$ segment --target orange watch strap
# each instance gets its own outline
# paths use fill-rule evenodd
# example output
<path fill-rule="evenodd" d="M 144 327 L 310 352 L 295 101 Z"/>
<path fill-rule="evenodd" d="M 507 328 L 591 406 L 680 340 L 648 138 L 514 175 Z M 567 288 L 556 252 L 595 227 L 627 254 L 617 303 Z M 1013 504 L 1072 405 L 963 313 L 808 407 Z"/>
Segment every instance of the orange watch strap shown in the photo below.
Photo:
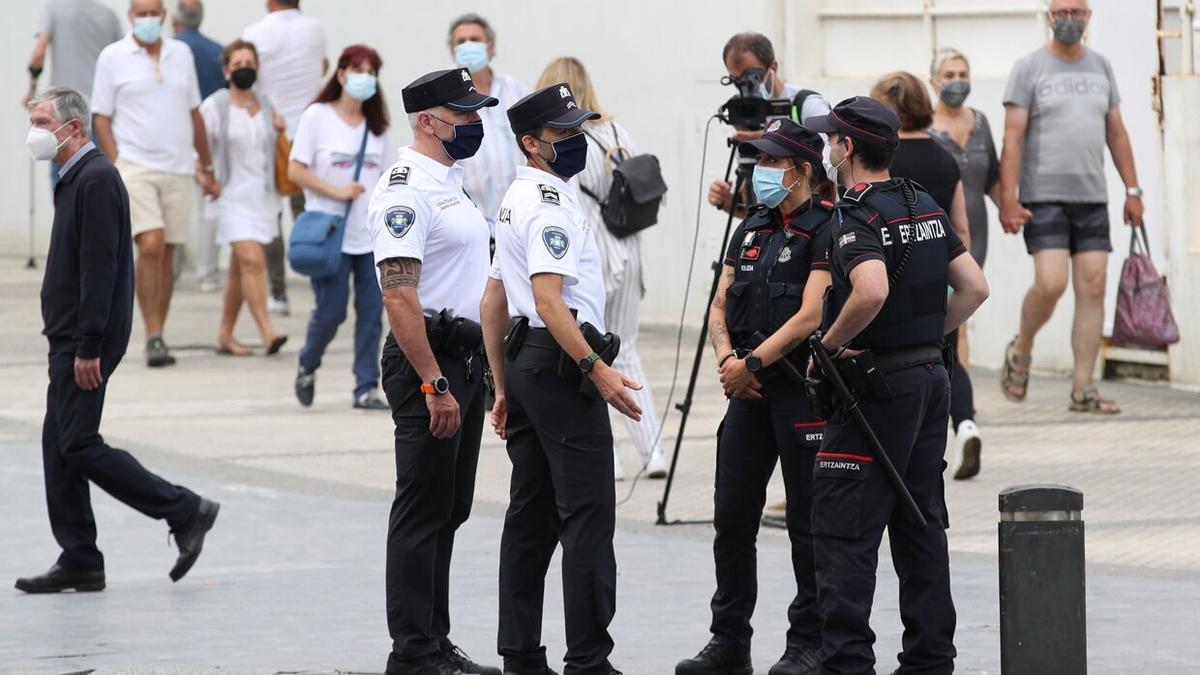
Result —
<path fill-rule="evenodd" d="M 424 394 L 431 395 L 437 393 L 432 384 L 428 383 L 422 383 L 420 386 L 420 391 Z"/>

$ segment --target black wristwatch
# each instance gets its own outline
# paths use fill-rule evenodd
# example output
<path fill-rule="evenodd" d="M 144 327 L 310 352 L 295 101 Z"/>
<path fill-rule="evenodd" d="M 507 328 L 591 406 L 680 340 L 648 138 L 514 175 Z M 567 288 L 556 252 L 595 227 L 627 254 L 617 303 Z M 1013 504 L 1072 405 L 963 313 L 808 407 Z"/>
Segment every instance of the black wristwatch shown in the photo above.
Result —
<path fill-rule="evenodd" d="M 602 358 L 597 353 L 593 351 L 582 359 L 580 361 L 578 365 L 581 372 L 589 375 L 594 368 L 596 362 Z"/>
<path fill-rule="evenodd" d="M 430 383 L 422 384 L 421 389 L 422 393 L 436 395 L 443 395 L 449 392 L 450 388 L 450 384 L 447 378 L 443 376 L 439 376 Z"/>
<path fill-rule="evenodd" d="M 763 366 L 762 359 L 752 352 L 744 358 L 745 366 L 748 372 L 755 373 L 759 372 Z"/>

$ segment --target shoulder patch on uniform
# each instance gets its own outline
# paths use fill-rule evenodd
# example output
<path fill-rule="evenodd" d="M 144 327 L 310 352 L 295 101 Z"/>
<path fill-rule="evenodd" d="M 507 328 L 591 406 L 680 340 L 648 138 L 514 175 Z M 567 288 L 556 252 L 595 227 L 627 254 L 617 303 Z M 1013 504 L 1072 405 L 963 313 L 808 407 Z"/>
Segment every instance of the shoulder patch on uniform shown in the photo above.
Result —
<path fill-rule="evenodd" d="M 838 242 L 839 248 L 855 243 L 856 239 L 856 233 L 852 231 L 843 234 L 839 237 Z"/>
<path fill-rule="evenodd" d="M 550 254 L 556 259 L 562 259 L 568 251 L 570 243 L 568 233 L 560 227 L 554 226 L 547 226 L 542 233 L 542 238 L 545 245 Z"/>
<path fill-rule="evenodd" d="M 541 202 L 557 205 L 561 205 L 560 196 L 556 188 L 543 184 L 539 184 L 538 186 L 541 196 Z"/>
<path fill-rule="evenodd" d="M 409 180 L 410 168 L 409 166 L 400 166 L 395 168 L 391 171 L 388 184 L 389 186 L 402 185 L 407 185 Z"/>
<path fill-rule="evenodd" d="M 865 195 L 871 190 L 873 184 L 867 183 L 859 183 L 846 190 L 842 197 L 843 200 L 855 203 L 860 202 Z"/>
<path fill-rule="evenodd" d="M 403 238 L 410 230 L 416 219 L 415 211 L 411 208 L 406 206 L 394 206 L 386 210 L 384 220 L 386 226 L 394 238 Z"/>

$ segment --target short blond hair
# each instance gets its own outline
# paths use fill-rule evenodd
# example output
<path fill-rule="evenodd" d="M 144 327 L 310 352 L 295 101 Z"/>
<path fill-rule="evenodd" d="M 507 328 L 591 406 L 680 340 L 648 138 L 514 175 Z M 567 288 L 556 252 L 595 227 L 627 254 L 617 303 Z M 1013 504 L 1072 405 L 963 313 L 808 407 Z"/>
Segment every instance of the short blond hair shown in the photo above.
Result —
<path fill-rule="evenodd" d="M 604 120 L 610 117 L 599 104 L 590 76 L 581 61 L 573 57 L 560 57 L 551 61 L 542 72 L 534 90 L 538 90 L 563 82 L 567 83 L 571 89 L 577 103 L 581 109 L 599 113 Z"/>
<path fill-rule="evenodd" d="M 947 61 L 956 59 L 962 60 L 970 70 L 970 63 L 967 57 L 959 50 L 951 47 L 947 47 L 939 50 L 932 59 L 930 69 L 930 75 L 935 78 Z"/>

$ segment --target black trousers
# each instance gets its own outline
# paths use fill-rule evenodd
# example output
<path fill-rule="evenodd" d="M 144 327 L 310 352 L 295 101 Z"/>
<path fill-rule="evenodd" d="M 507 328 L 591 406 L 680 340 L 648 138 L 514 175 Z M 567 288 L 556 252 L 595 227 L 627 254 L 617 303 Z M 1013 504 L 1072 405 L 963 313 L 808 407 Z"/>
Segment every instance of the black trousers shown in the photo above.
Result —
<path fill-rule="evenodd" d="M 389 517 L 386 557 L 386 602 L 388 627 L 393 644 L 386 672 L 404 672 L 404 663 L 439 651 L 449 632 L 449 576 L 455 532 L 468 518 L 472 504 L 483 422 L 481 357 L 474 356 L 469 377 L 465 360 L 437 356 L 439 366 L 450 383 L 450 393 L 459 404 L 461 424 L 458 434 L 446 439 L 435 439 L 429 431 L 430 418 L 420 377 L 399 354 L 385 353 L 381 363 L 383 388 L 390 405 L 395 428 L 396 490 Z"/>
<path fill-rule="evenodd" d="M 950 405 L 950 416 L 953 428 L 956 430 L 963 421 L 973 421 L 975 417 L 973 386 L 968 371 L 956 357 L 950 374 L 951 396 Z M 946 335 L 947 342 L 957 355 L 958 350 L 959 328 Z"/>
<path fill-rule="evenodd" d="M 74 371 L 75 353 L 52 351 L 49 355 L 49 383 L 42 439 L 44 476 L 49 519 L 54 536 L 62 551 L 58 561 L 62 567 L 75 570 L 94 571 L 104 570 L 104 558 L 96 544 L 97 530 L 90 500 L 89 480 L 118 500 L 149 517 L 167 520 L 172 529 L 182 528 L 196 512 L 200 498 L 185 488 L 170 483 L 146 469 L 128 452 L 107 446 L 99 432 L 107 383 L 123 356 L 120 352 L 100 359 L 104 383 L 97 390 L 85 391 L 76 386 Z"/>
<path fill-rule="evenodd" d="M 607 629 L 615 613 L 616 562 L 612 543 L 615 527 L 615 493 L 612 455 L 613 439 L 605 401 L 579 393 L 580 373 L 570 363 L 559 376 L 559 352 L 526 346 L 507 364 L 504 378 L 507 403 L 507 449 L 512 465 L 510 504 L 505 517 L 500 551 L 499 652 L 508 668 L 533 670 L 547 663 L 541 640 L 545 576 L 557 543 L 562 545 L 562 570 L 566 636 L 565 675 L 607 673 L 607 659 L 614 645 Z"/>
<path fill-rule="evenodd" d="M 873 633 L 868 625 L 876 583 L 878 551 L 885 527 L 889 536 L 893 564 L 899 580 L 899 602 L 903 631 L 899 673 L 951 673 L 956 652 L 953 643 L 956 615 L 951 595 L 946 530 L 948 523 L 943 478 L 949 397 L 947 373 L 941 363 L 916 366 L 886 376 L 895 397 L 886 402 L 866 395 L 859 401 L 862 411 L 929 522 L 926 528 L 918 527 L 904 509 L 855 420 L 840 409 L 830 417 L 814 469 L 813 526 L 820 610 L 824 619 L 821 674 L 874 674 Z"/>
<path fill-rule="evenodd" d="M 787 521 L 797 593 L 788 610 L 789 627 L 786 644 L 795 647 L 819 648 L 821 622 L 818 610 L 811 526 L 812 480 L 813 461 L 820 446 L 824 424 L 813 417 L 802 388 L 774 372 L 763 382 L 762 401 L 731 399 L 719 432 L 715 488 L 714 545 L 717 588 L 711 603 L 713 636 L 743 651 L 750 652 L 752 631 L 750 620 L 756 605 L 758 587 L 756 540 L 766 497 L 766 488 L 778 460 L 782 466 L 787 502 Z"/>

